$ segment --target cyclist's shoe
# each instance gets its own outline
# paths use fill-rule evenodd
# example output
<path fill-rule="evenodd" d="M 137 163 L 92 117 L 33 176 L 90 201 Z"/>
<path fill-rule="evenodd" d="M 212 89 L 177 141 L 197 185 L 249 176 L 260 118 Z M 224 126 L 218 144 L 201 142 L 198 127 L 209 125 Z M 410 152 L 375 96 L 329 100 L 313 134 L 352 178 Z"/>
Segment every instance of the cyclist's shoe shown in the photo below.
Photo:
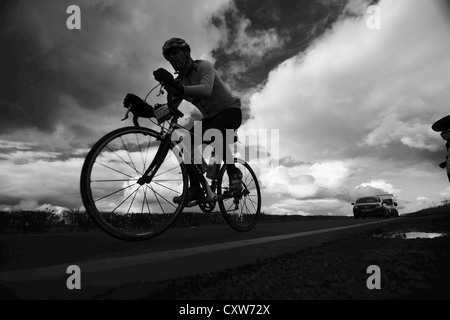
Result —
<path fill-rule="evenodd" d="M 239 191 L 242 189 L 242 179 L 243 175 L 241 171 L 237 168 L 234 169 L 228 172 L 229 179 L 230 183 L 230 188 L 229 190 L 230 192 Z"/>
<path fill-rule="evenodd" d="M 201 194 L 201 188 L 197 187 L 189 187 L 187 191 L 187 195 L 186 202 L 187 204 L 194 200 L 198 200 Z M 181 195 L 173 198 L 173 202 L 177 204 L 179 204 L 181 203 L 182 195 Z"/>

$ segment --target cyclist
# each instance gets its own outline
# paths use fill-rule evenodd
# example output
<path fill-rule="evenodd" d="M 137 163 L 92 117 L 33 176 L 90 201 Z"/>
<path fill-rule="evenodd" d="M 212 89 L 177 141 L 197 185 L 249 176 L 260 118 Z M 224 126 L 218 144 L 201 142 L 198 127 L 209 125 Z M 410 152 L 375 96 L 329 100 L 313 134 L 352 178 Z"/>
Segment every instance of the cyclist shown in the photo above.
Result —
<path fill-rule="evenodd" d="M 448 161 L 450 153 L 449 149 L 450 147 L 450 129 L 448 129 L 443 131 L 442 131 L 440 135 L 446 142 L 446 147 L 447 153 L 446 160 L 440 164 L 438 165 L 443 169 L 447 169 L 447 175 L 450 182 L 450 172 L 449 161 Z"/>
<path fill-rule="evenodd" d="M 223 134 L 223 157 L 228 154 L 231 155 L 231 151 L 229 147 L 226 143 L 226 129 L 238 130 L 242 122 L 241 104 L 240 99 L 234 96 L 229 90 L 211 63 L 205 60 L 193 60 L 191 57 L 191 49 L 189 45 L 185 40 L 178 38 L 172 38 L 164 43 L 162 50 L 164 58 L 168 60 L 178 75 L 175 80 L 171 73 L 161 67 L 153 73 L 156 80 L 165 86 L 175 90 L 179 94 L 174 97 L 174 104 L 177 108 L 184 98 L 198 108 L 204 117 L 201 121 L 202 129 L 202 134 L 209 129 L 217 129 Z M 187 196 L 187 203 L 197 199 L 201 194 L 200 184 L 193 171 L 195 170 L 194 165 L 187 165 L 190 183 Z M 242 172 L 233 164 L 227 166 L 227 171 L 230 182 L 230 190 L 239 190 L 242 186 Z M 173 198 L 175 203 L 181 203 L 181 196 Z M 193 132 L 194 128 L 190 130 Z"/>
<path fill-rule="evenodd" d="M 450 129 L 448 129 L 446 130 L 441 132 L 441 136 L 446 142 L 446 149 L 448 153 L 450 146 Z M 440 164 L 439 165 L 441 168 L 445 169 L 447 165 L 448 155 L 446 156 L 446 160 Z"/>

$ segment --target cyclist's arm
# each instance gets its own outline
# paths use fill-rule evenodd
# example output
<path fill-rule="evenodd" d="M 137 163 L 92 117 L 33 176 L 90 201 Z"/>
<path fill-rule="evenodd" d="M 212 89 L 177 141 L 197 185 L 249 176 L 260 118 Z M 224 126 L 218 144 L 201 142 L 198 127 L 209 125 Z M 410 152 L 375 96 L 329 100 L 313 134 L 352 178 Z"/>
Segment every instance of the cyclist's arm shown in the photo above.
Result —
<path fill-rule="evenodd" d="M 172 91 L 172 106 L 177 109 L 183 100 L 183 97 L 176 93 L 177 92 Z M 171 88 L 167 87 L 166 86 L 166 90 L 171 90 Z"/>
<path fill-rule="evenodd" d="M 210 62 L 206 61 L 201 61 L 198 65 L 198 71 L 200 78 L 200 83 L 196 85 L 184 85 L 184 95 L 190 97 L 210 97 L 211 95 L 215 78 L 215 71 L 213 66 Z"/>

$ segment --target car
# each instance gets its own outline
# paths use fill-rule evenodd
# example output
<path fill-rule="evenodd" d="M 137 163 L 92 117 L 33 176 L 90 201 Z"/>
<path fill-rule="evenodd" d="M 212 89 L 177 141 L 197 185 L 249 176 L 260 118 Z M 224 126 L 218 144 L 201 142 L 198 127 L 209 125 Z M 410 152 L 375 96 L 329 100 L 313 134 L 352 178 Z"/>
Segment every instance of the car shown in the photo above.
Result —
<path fill-rule="evenodd" d="M 379 196 L 385 204 L 389 210 L 390 212 L 390 214 L 388 215 L 395 217 L 399 217 L 399 213 L 397 207 L 398 206 L 397 202 L 394 201 L 393 196 L 388 194 L 389 195 L 379 195 Z"/>
<path fill-rule="evenodd" d="M 387 218 L 391 216 L 391 211 L 381 197 L 377 195 L 373 196 L 367 196 L 358 198 L 355 203 L 352 203 L 353 207 L 353 214 L 355 219 L 361 218 L 372 217 L 376 217 L 380 218 L 383 217 Z"/>

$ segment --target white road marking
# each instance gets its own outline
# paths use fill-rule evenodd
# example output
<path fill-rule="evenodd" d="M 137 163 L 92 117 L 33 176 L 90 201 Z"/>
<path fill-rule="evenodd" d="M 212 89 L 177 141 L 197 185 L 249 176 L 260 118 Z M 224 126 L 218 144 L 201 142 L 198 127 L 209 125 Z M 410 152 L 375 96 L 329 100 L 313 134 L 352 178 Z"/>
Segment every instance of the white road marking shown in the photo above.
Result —
<path fill-rule="evenodd" d="M 61 264 L 52 266 L 35 268 L 2 272 L 0 274 L 0 281 L 7 281 L 12 282 L 41 280 L 51 278 L 55 278 L 63 276 L 67 276 L 66 271 L 68 266 L 74 264 L 79 266 L 83 273 L 99 272 L 157 262 L 169 260 L 201 254 L 247 246 L 254 245 L 312 235 L 353 228 L 386 222 L 388 220 L 379 221 L 361 224 L 323 229 L 283 235 L 252 239 L 188 248 L 165 251 L 138 255 L 89 261 L 85 262 Z M 391 219 L 388 221 L 393 221 L 398 219 Z"/>

